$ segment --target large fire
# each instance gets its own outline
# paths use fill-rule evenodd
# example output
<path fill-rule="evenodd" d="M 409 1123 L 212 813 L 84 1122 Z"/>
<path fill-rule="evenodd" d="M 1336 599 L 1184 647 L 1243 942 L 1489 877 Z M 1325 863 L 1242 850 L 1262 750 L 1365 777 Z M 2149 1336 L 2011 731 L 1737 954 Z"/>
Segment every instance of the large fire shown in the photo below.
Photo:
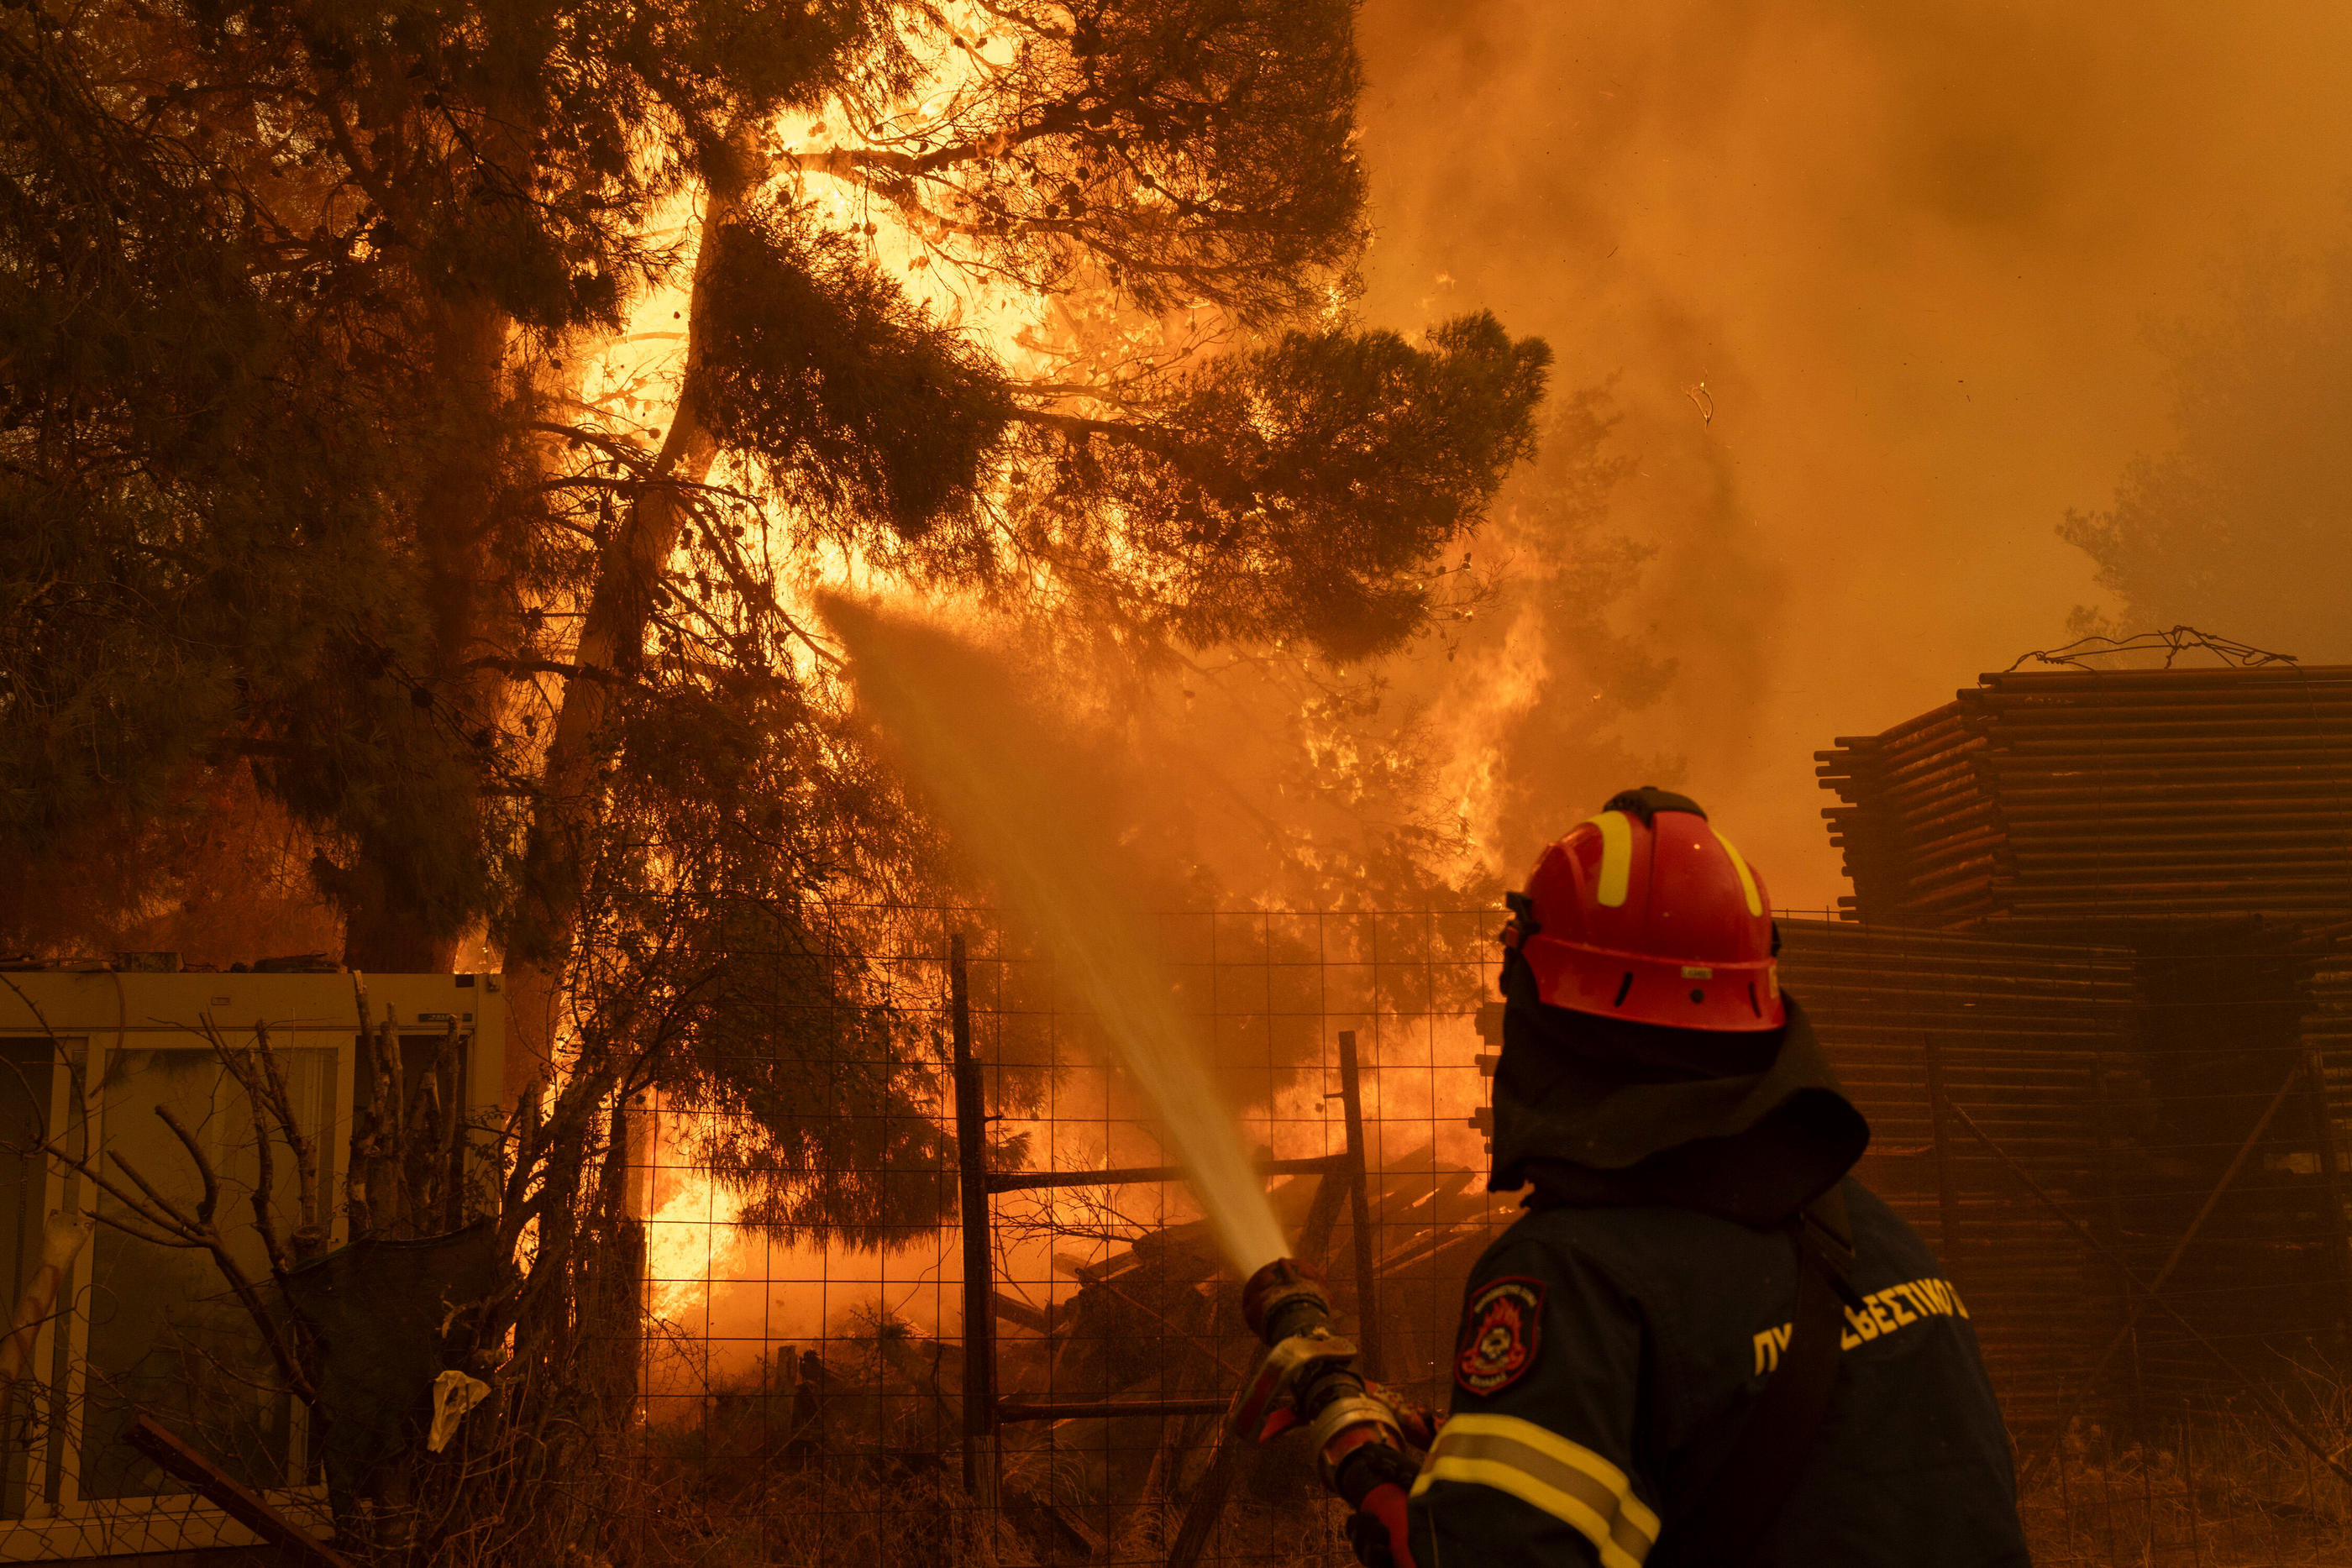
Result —
<path fill-rule="evenodd" d="M 845 105 L 788 117 L 769 128 L 770 198 L 795 203 L 836 234 L 851 236 L 915 300 L 990 352 L 1013 379 L 1053 388 L 1064 407 L 1094 412 L 1095 391 L 1212 357 L 1234 338 L 1231 325 L 1206 305 L 1154 316 L 1124 308 L 1108 285 L 1028 292 L 974 263 L 952 225 L 879 198 L 848 172 L 847 153 L 924 148 L 946 141 L 1012 56 L 1012 41 L 992 36 L 985 6 L 952 5 L 918 45 L 927 74 L 889 117 L 862 125 Z M 960 1270 L 952 1237 L 920 1242 L 901 1258 L 770 1244 L 737 1223 L 744 1200 L 692 1166 L 693 1130 L 667 1116 L 654 1145 L 646 1219 L 651 1315 L 667 1336 L 717 1346 L 691 1375 L 703 1377 L 782 1341 L 814 1337 L 860 1295 L 910 1321 L 933 1322 Z M 1186 848 L 1215 868 L 1229 901 L 1277 906 L 1286 897 L 1279 863 L 1265 860 L 1256 796 L 1288 812 L 1265 739 L 1233 747 L 1236 726 L 1307 747 L 1310 767 L 1370 781 L 1349 789 L 1393 789 L 1406 766 L 1387 715 L 1366 720 L 1294 653 L 1237 665 L 1213 717 L 1199 703 L 1221 672 L 1193 665 L 1117 675 L 1156 694 L 1125 716 L 1137 749 L 1184 756 L 1194 799 L 1178 799 L 1162 770 L 1153 780 L 1157 800 L 1201 817 Z M 1460 1012 L 1405 1019 L 1324 1019 L 1324 1057 L 1337 1029 L 1357 1022 L 1371 1068 L 1365 1084 L 1375 1164 L 1404 1159 L 1477 1169 L 1484 1151 L 1469 1117 L 1485 1098 L 1470 1019 Z M 1465 681 L 1477 700 L 1454 706 L 1432 742 L 1445 760 L 1429 782 L 1432 820 L 1451 819 L 1458 862 L 1435 868 L 1435 882 L 1456 884 L 1502 873 L 1498 733 L 1543 696 L 1542 614 L 1529 606 L 1512 627 L 1495 680 Z M 654 444 L 673 418 L 685 361 L 683 282 L 645 297 L 627 329 L 591 361 L 580 395 L 616 435 Z M 1191 1217 L 1189 1194 L 1174 1186 L 1112 1200 L 1098 1193 L 1041 1194 L 1003 1239 L 1002 1278 L 1068 1284 L 1069 1261 L 1120 1244 L 1142 1226 Z M 1034 1164 L 1073 1170 L 1167 1159 L 1144 1107 L 1107 1090 L 1097 1114 L 1006 1122 L 999 1132 L 1027 1132 Z M 1302 1063 L 1243 1093 L 1244 1142 L 1278 1156 L 1326 1154 L 1340 1145 L 1336 1108 L 1321 1073 Z M 807 612 L 819 593 L 844 588 L 887 605 L 908 598 L 886 570 L 837 547 L 773 538 L 773 558 L 795 562 L 779 589 L 794 612 Z M 1300 816 L 1292 827 L 1325 883 L 1346 882 L 1360 848 Z M 977 603 L 930 600 L 919 609 L 984 639 L 1021 638 L 1021 629 Z M 1104 676 L 1072 669 L 1068 700 L 1104 712 Z M 684 249 L 677 278 L 690 276 L 696 211 L 685 202 L 668 217 Z M 712 482 L 750 486 L 755 476 L 720 471 Z"/>

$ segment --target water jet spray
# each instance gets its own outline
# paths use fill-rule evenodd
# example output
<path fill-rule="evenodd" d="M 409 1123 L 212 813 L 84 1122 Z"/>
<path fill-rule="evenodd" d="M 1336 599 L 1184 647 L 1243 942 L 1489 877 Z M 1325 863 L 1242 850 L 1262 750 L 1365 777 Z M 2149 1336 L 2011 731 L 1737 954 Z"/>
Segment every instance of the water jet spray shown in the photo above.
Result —
<path fill-rule="evenodd" d="M 1065 972 L 1088 999 L 1128 1072 L 1155 1109 L 1226 1258 L 1244 1281 L 1244 1321 L 1267 1349 L 1231 1406 L 1229 1441 L 1265 1441 L 1296 1426 L 1307 1428 L 1323 1480 L 1389 1537 L 1393 1560 L 1410 1565 L 1404 1544 L 1405 1490 L 1417 1466 L 1406 1444 L 1429 1440 L 1425 1418 L 1394 1405 L 1356 1370 L 1357 1345 L 1334 1333 L 1330 1299 L 1310 1265 L 1290 1258 L 1257 1173 L 1196 1056 L 1133 914 L 1111 891 L 1109 842 L 1089 843 L 1063 772 L 1040 763 L 1061 749 L 1010 696 L 1008 674 L 955 640 L 829 596 L 819 609 L 848 646 L 860 695 L 890 731 L 960 842 L 975 854 L 1038 926 Z"/>
<path fill-rule="evenodd" d="M 1108 836 L 1087 833 L 1087 801 L 1073 785 L 1081 766 L 1056 768 L 1045 759 L 1069 757 L 1069 745 L 1048 733 L 1032 709 L 1012 697 L 1012 674 L 951 636 L 828 595 L 818 607 L 850 651 L 853 674 L 862 699 L 889 732 L 959 844 L 992 873 L 1045 938 L 1064 977 L 1087 999 L 1121 1064 L 1153 1109 L 1235 1274 L 1246 1278 L 1287 1250 L 1255 1168 L 1199 1060 L 1137 916 L 1115 891 L 1109 870 L 1117 859 Z"/>

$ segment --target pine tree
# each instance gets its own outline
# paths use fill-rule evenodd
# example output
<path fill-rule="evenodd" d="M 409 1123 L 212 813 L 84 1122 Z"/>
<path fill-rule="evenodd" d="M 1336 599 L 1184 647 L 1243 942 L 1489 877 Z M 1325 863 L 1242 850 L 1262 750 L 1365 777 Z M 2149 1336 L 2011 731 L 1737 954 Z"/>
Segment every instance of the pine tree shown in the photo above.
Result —
<path fill-rule="evenodd" d="M 1317 309 L 1335 275 L 1350 269 L 1363 238 L 1364 177 L 1350 151 L 1360 75 L 1348 0 L 1276 5 L 1258 0 L 1140 0 L 1067 5 L 1016 0 L 972 11 L 968 30 L 937 17 L 913 29 L 913 40 L 961 67 L 945 102 L 914 115 L 900 102 L 857 95 L 843 102 L 854 137 L 832 151 L 799 154 L 802 168 L 849 182 L 890 205 L 950 265 L 979 265 L 1029 290 L 1053 292 L 1103 279 L 1146 312 L 1211 299 L 1253 327 Z"/>
<path fill-rule="evenodd" d="M 62 691 L 34 695 L 32 711 L 93 742 L 63 749 L 104 762 L 110 745 L 139 751 L 145 789 L 233 730 L 269 748 L 266 781 L 329 835 L 355 960 L 377 967 L 433 967 L 496 898 L 490 848 L 510 827 L 488 802 L 529 768 L 502 739 L 510 678 L 494 661 L 527 651 L 530 611 L 567 584 L 548 427 L 562 406 L 562 361 L 583 334 L 608 331 L 667 258 L 646 237 L 649 214 L 694 182 L 724 188 L 739 160 L 728 131 L 900 67 L 878 13 L 851 4 L 793 9 L 698 3 L 663 6 L 90 5 L 58 15 L 29 4 L 6 18 L 8 215 L 12 438 L 33 455 L 12 471 L 13 536 L 38 549 L 19 581 L 47 583 L 70 535 L 119 534 L 139 559 L 93 570 L 144 607 L 110 634 L 137 639 L 152 629 L 194 659 L 155 658 L 174 678 L 90 706 Z M 278 604 L 278 646 L 163 611 L 158 588 L 242 626 L 266 619 L 233 581 L 191 586 L 215 558 L 277 594 L 297 583 L 325 597 Z M 54 765 L 25 780 L 26 821 L 76 782 Z M 300 557 L 289 575 L 269 570 L 273 549 Z M 121 662 L 74 661 L 95 675 Z"/>
<path fill-rule="evenodd" d="M 555 1333 L 598 1226 L 616 1226 L 614 1107 L 651 1086 L 714 1113 L 703 1155 L 754 1193 L 752 1217 L 777 1232 L 889 1242 L 950 1211 L 928 1063 L 827 894 L 907 897 L 944 885 L 938 838 L 848 719 L 830 647 L 795 614 L 795 586 L 834 560 L 917 588 L 1174 650 L 1265 643 L 1358 659 L 1401 646 L 1427 618 L 1429 574 L 1528 450 L 1548 354 L 1475 316 L 1416 342 L 1346 319 L 1365 189 L 1349 144 L 1359 75 L 1343 0 L 1204 0 L 973 8 L 824 0 L 785 7 L 739 0 L 434 0 L 359 8 L 333 0 L 23 0 L 0 26 L 0 848 L 33 887 L 102 823 L 126 841 L 242 770 L 316 838 L 315 879 L 343 916 L 354 968 L 441 968 L 470 930 L 504 948 L 523 1074 L 562 1068 L 562 1093 L 523 1130 L 509 1222 L 540 1227 L 504 1323 Z M 584 368 L 655 288 L 683 284 L 679 384 L 650 417 L 592 402 Z M 982 290 L 1037 304 L 1058 335 L 1043 351 L 1010 352 L 951 308 Z"/>

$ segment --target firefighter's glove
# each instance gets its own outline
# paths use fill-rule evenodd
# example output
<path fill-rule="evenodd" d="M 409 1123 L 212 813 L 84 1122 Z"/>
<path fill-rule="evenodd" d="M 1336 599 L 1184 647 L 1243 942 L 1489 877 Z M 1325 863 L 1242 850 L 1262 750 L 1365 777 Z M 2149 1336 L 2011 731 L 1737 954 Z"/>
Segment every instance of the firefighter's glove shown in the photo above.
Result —
<path fill-rule="evenodd" d="M 1367 1568 L 1413 1568 L 1406 1531 L 1406 1490 L 1391 1483 L 1381 1488 L 1366 1500 L 1365 1507 L 1349 1516 L 1347 1526 L 1349 1542 L 1356 1557 Z"/>
<path fill-rule="evenodd" d="M 1402 1451 L 1382 1444 L 1365 1445 L 1348 1455 L 1336 1477 L 1341 1493 L 1355 1508 L 1348 1522 L 1349 1540 L 1356 1556 L 1368 1568 L 1414 1568 L 1408 1540 L 1407 1513 L 1408 1490 L 1418 1468 L 1414 1461 Z"/>

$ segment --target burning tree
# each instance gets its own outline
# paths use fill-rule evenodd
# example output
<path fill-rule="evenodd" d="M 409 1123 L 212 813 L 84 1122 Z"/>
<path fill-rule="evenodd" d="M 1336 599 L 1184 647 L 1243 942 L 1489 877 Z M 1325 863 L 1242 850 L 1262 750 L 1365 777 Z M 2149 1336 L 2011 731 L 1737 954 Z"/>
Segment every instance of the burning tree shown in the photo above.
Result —
<path fill-rule="evenodd" d="M 1433 569 L 1528 450 L 1549 353 L 1479 315 L 1412 342 L 1347 317 L 1365 188 L 1350 147 L 1358 71 L 1344 0 L 1196 0 L 1076 5 L 420 0 L 373 9 L 319 0 L 26 0 L 0 16 L 0 835 L 21 892 L 71 870 L 94 822 L 117 841 L 152 842 L 189 780 L 242 774 L 315 837 L 314 881 L 344 920 L 354 968 L 441 969 L 472 932 L 501 950 L 526 1061 L 508 1205 L 538 1239 L 502 1306 L 520 1358 L 570 1341 L 574 1272 L 622 1232 L 613 1107 L 646 1086 L 748 1114 L 759 1135 L 709 1151 L 777 1230 L 870 1239 L 948 1212 L 922 1073 L 884 1048 L 897 1025 L 851 965 L 825 894 L 898 895 L 943 884 L 935 831 L 877 759 L 848 708 L 835 653 L 802 611 L 813 584 L 849 580 L 1072 626 L 1140 648 L 1286 644 L 1355 659 L 1400 646 L 1428 615 Z M 673 384 L 600 388 L 591 372 L 617 334 L 651 326 L 682 343 Z M 562 1379 L 555 1364 L 511 1371 L 513 1429 L 545 1433 Z"/>

